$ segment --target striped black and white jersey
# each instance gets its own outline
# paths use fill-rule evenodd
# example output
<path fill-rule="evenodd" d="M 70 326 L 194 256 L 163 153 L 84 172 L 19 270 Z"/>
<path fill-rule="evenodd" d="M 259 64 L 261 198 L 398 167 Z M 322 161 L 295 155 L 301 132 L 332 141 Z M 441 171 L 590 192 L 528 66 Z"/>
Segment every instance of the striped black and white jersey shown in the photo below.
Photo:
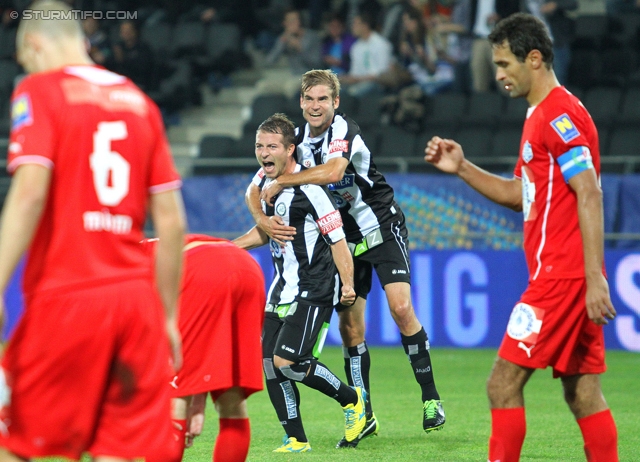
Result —
<path fill-rule="evenodd" d="M 338 304 L 340 283 L 337 269 L 329 246 L 345 238 L 341 217 L 331 196 L 325 187 L 314 185 L 303 185 L 283 189 L 270 207 L 262 200 L 263 211 L 268 216 L 279 215 L 285 224 L 296 228 L 294 239 L 283 246 L 270 239 L 269 243 L 276 274 L 268 292 L 268 303 L 276 305 L 288 304 L 296 301 L 317 306 L 333 306 Z M 260 169 L 252 181 L 262 189 L 270 181 Z M 296 165 L 296 172 L 300 172 L 300 165 Z"/>
<path fill-rule="evenodd" d="M 359 126 L 343 113 L 336 112 L 332 124 L 324 134 L 315 138 L 310 137 L 308 123 L 303 127 L 296 128 L 297 162 L 308 168 L 325 163 L 332 158 L 343 157 L 349 160 L 344 176 L 341 181 L 328 186 L 341 213 L 348 242 L 361 242 L 366 235 L 397 218 L 398 206 L 395 202 L 393 189 L 377 169 L 370 151 L 363 140 Z"/>

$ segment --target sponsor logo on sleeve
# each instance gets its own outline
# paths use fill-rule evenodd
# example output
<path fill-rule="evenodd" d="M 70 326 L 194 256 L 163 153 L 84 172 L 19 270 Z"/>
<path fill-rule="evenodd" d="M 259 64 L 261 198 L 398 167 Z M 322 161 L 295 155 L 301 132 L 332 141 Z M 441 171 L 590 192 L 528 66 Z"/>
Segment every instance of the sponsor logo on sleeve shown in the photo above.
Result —
<path fill-rule="evenodd" d="M 320 218 L 316 221 L 319 227 L 322 234 L 326 235 L 342 226 L 342 220 L 339 211 L 335 210 Z"/>
<path fill-rule="evenodd" d="M 13 100 L 11 110 L 11 122 L 12 130 L 14 131 L 24 126 L 31 125 L 33 122 L 32 107 L 30 97 L 28 93 L 24 93 L 19 95 Z"/>
<path fill-rule="evenodd" d="M 551 123 L 552 127 L 565 143 L 567 143 L 581 135 L 577 129 L 572 121 L 566 113 L 554 119 Z"/>
<path fill-rule="evenodd" d="M 329 145 L 329 155 L 330 155 L 336 152 L 348 152 L 349 142 L 348 140 L 344 140 L 341 139 L 337 140 L 333 140 Z"/>

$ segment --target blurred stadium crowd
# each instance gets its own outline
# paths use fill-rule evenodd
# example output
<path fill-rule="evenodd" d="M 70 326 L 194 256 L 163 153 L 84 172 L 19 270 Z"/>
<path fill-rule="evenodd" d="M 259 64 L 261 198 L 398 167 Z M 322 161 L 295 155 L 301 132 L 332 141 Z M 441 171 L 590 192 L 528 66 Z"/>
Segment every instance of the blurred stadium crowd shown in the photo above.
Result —
<path fill-rule="evenodd" d="M 212 94 L 234 85 L 234 73 L 255 71 L 285 63 L 291 78 L 268 83 L 256 93 L 240 138 L 222 135 L 203 136 L 199 144 L 200 159 L 246 157 L 253 149 L 253 134 L 258 124 L 274 112 L 284 112 L 301 124 L 297 87 L 301 73 L 311 68 L 330 67 L 340 75 L 343 86 L 340 108 L 358 122 L 379 163 L 393 165 L 396 172 L 427 168 L 422 161 L 424 143 L 434 134 L 454 138 L 465 146 L 466 154 L 484 166 L 497 171 L 510 171 L 516 155 L 527 102 L 509 98 L 495 85 L 490 48 L 486 37 L 497 20 L 516 11 L 529 11 L 544 20 L 554 38 L 555 68 L 560 81 L 585 102 L 599 129 L 604 173 L 631 173 L 639 171 L 640 130 L 636 129 L 640 120 L 640 3 L 633 0 L 606 0 L 603 14 L 577 14 L 579 0 L 246 0 L 142 1 L 116 0 L 68 0 L 76 10 L 87 12 L 82 20 L 94 61 L 129 77 L 160 105 L 168 125 L 180 124 L 179 112 L 203 105 L 203 88 Z M 30 2 L 21 0 L 0 0 L 0 150 L 5 156 L 10 120 L 9 97 L 22 72 L 15 59 L 15 36 L 19 18 Z M 194 166 L 194 175 L 236 171 L 240 163 L 224 162 Z M 128 12 L 128 20 L 104 20 L 109 11 Z"/>

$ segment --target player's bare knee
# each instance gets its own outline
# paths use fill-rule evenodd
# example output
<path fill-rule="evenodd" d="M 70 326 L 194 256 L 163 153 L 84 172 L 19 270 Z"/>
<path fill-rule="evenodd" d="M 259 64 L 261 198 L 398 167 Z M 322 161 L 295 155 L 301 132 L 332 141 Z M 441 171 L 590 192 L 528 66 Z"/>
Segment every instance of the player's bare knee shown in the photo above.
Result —
<path fill-rule="evenodd" d="M 282 367 L 290 365 L 295 363 L 297 361 L 292 361 L 284 358 L 274 354 L 273 359 L 273 364 L 276 368 L 281 369 L 282 369 Z"/>
<path fill-rule="evenodd" d="M 491 408 L 498 408 L 502 406 L 504 399 L 504 394 L 503 385 L 501 381 L 492 373 L 489 377 L 486 384 L 486 390 L 490 405 Z"/>
<path fill-rule="evenodd" d="M 390 305 L 390 308 L 392 315 L 398 324 L 408 324 L 414 321 L 415 315 L 413 307 L 411 302 L 408 298 L 399 302 L 394 303 Z"/>
<path fill-rule="evenodd" d="M 244 391 L 241 387 L 233 387 L 220 394 L 215 400 L 215 408 L 218 413 L 220 418 L 247 418 L 248 416 L 246 405 L 246 398 Z"/>

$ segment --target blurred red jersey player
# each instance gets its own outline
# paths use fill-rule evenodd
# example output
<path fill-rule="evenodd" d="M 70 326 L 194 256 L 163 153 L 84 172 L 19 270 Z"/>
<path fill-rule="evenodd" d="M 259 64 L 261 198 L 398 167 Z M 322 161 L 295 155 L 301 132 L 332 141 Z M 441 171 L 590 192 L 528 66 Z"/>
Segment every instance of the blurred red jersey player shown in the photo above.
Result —
<path fill-rule="evenodd" d="M 250 428 L 245 399 L 263 388 L 261 336 L 266 299 L 263 274 L 257 262 L 246 252 L 227 240 L 198 234 L 190 234 L 186 236 L 184 250 L 184 272 L 181 286 L 179 328 L 183 343 L 183 366 L 177 373 L 171 383 L 175 432 L 179 444 L 173 461 L 180 462 L 185 444 L 190 446 L 194 438 L 202 432 L 206 395 L 210 392 L 219 416 L 219 431 L 212 459 L 217 462 L 243 462 L 248 454 L 250 439 Z M 158 239 L 143 241 L 150 251 L 155 251 Z"/>
<path fill-rule="evenodd" d="M 169 365 L 171 343 L 176 367 L 180 366 L 180 342 L 176 312 L 185 222 L 179 190 L 181 183 L 173 163 L 157 106 L 126 78 L 94 66 L 88 57 L 80 24 L 72 19 L 52 19 L 52 13 L 69 10 L 65 3 L 49 1 L 31 5 L 42 14 L 21 22 L 17 37 L 18 59 L 30 75 L 14 90 L 8 168 L 13 177 L 0 225 L 0 289 L 6 290 L 7 282 L 21 256 L 29 250 L 24 279 L 26 309 L 2 359 L 1 389 L 4 397 L 0 436 L 0 461 L 58 455 L 77 459 L 87 451 L 97 461 L 161 457 L 171 448 L 170 397 L 166 385 L 172 374 Z M 139 244 L 148 209 L 161 242 L 156 252 L 155 277 L 150 257 Z"/>

